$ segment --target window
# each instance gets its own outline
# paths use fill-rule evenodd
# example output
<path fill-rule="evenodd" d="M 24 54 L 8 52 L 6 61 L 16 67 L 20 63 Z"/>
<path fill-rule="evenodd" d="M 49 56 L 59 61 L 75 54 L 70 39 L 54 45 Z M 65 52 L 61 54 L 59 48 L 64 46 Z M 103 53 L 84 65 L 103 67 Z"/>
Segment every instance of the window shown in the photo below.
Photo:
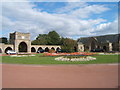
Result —
<path fill-rule="evenodd" d="M 81 48 L 82 50 L 82 47 Z"/>

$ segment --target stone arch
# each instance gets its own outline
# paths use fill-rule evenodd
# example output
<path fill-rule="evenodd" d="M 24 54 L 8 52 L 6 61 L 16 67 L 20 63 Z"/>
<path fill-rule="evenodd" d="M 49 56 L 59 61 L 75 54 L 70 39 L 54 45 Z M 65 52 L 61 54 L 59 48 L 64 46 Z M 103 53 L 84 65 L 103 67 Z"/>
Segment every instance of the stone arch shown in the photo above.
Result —
<path fill-rule="evenodd" d="M 5 50 L 5 52 L 6 54 L 8 50 L 12 50 L 12 48 L 11 47 L 7 47 Z"/>
<path fill-rule="evenodd" d="M 36 50 L 33 46 L 31 49 L 31 52 L 36 52 Z"/>
<path fill-rule="evenodd" d="M 56 49 L 56 52 L 60 52 L 61 50 L 58 46 Z"/>
<path fill-rule="evenodd" d="M 26 43 L 25 42 L 21 42 L 18 47 L 19 52 L 27 52 L 27 50 L 28 48 Z"/>
<path fill-rule="evenodd" d="M 57 46 L 56 51 L 59 51 L 61 49 L 58 47 Z"/>
<path fill-rule="evenodd" d="M 40 46 L 37 51 L 39 51 L 43 50 L 42 46 L 41 48 Z"/>
<path fill-rule="evenodd" d="M 54 46 L 53 48 L 52 46 L 51 50 L 55 50 Z"/>
<path fill-rule="evenodd" d="M 0 53 L 2 53 L 2 49 L 0 47 Z"/>
<path fill-rule="evenodd" d="M 49 48 L 47 46 L 45 49 L 45 52 L 49 52 Z"/>

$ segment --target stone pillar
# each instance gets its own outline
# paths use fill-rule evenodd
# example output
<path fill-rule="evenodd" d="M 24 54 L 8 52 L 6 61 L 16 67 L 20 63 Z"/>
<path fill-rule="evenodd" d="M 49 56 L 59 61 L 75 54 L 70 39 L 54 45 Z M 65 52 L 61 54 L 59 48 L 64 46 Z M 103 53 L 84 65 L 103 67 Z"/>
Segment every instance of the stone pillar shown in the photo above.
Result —
<path fill-rule="evenodd" d="M 17 40 L 15 40 L 14 45 L 14 50 L 17 52 L 19 52 L 18 47 L 19 44 Z"/>
<path fill-rule="evenodd" d="M 27 52 L 30 53 L 31 53 L 31 44 L 30 39 L 27 44 L 27 49 L 28 47 Z"/>
<path fill-rule="evenodd" d="M 108 51 L 112 51 L 112 43 L 107 43 L 109 44 L 108 47 Z"/>

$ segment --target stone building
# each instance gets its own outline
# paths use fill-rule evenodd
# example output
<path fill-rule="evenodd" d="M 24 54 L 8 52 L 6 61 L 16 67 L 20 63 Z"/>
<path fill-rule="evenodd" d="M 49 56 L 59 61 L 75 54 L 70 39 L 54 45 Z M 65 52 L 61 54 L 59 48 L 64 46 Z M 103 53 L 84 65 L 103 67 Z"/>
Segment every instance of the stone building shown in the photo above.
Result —
<path fill-rule="evenodd" d="M 26 53 L 36 52 L 41 49 L 45 50 L 47 52 L 51 49 L 57 50 L 61 48 L 59 45 L 31 45 L 30 34 L 31 33 L 25 33 L 17 32 L 13 32 L 15 33 L 10 33 L 9 43 L 11 44 L 8 44 L 0 43 L 0 53 L 6 53 L 8 49 L 9 50 L 13 50 L 17 52 L 28 52 Z"/>
<path fill-rule="evenodd" d="M 80 38 L 77 40 L 78 46 L 78 51 L 89 51 L 97 49 L 101 49 L 106 52 L 111 51 L 120 51 L 120 34 L 113 34 L 111 35 L 106 35 L 100 36 L 88 37 Z"/>

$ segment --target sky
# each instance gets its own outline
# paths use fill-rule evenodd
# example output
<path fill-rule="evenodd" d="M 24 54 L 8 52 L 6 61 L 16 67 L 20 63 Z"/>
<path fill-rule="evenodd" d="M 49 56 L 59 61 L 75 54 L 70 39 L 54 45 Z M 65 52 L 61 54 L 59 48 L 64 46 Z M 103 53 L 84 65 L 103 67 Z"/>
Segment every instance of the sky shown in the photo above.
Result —
<path fill-rule="evenodd" d="M 31 35 L 31 40 L 33 40 L 40 34 L 46 34 L 50 31 L 54 30 L 60 34 L 60 36 L 64 37 L 68 37 L 76 40 L 81 37 L 97 36 L 101 35 L 112 34 L 117 34 L 118 32 L 118 3 L 116 2 L 32 2 L 34 1 L 31 2 L 27 0 L 22 0 L 22 2 L 2 2 L 2 11 L 0 15 L 0 21 L 2 24 L 2 29 L 1 27 L 2 34 L 1 32 L 0 36 L 8 37 L 9 39 L 9 33 L 12 33 L 16 31 L 21 32 L 28 33 L 28 31 Z"/>

